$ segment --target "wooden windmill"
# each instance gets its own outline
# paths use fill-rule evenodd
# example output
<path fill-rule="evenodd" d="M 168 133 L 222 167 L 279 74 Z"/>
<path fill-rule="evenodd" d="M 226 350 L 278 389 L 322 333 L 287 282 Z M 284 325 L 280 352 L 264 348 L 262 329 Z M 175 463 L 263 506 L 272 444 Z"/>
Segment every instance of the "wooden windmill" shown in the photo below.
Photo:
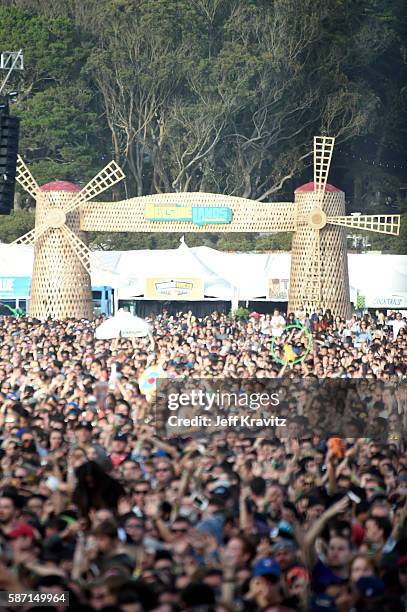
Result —
<path fill-rule="evenodd" d="M 92 303 L 90 277 L 90 251 L 87 245 L 86 234 L 81 231 L 79 208 L 85 202 L 98 195 L 124 178 L 123 172 L 115 162 L 111 162 L 82 189 L 72 183 L 64 181 L 55 181 L 39 187 L 21 158 L 18 157 L 16 178 L 25 190 L 36 199 L 35 228 L 14 242 L 18 244 L 35 244 L 29 315 L 41 319 L 50 318 L 60 320 L 70 317 L 92 319 Z"/>
<path fill-rule="evenodd" d="M 89 249 L 86 245 L 86 231 L 121 232 L 220 232 L 252 232 L 261 233 L 294 232 L 292 251 L 289 302 L 289 310 L 327 308 L 337 315 L 349 317 L 350 305 L 345 227 L 394 235 L 399 235 L 400 215 L 345 215 L 345 193 L 327 183 L 334 144 L 334 137 L 314 137 L 314 181 L 295 190 L 294 202 L 279 202 L 265 203 L 227 195 L 197 192 L 157 194 L 133 198 L 116 202 L 95 202 L 89 200 L 122 179 L 124 175 L 113 161 L 82 190 L 70 183 L 51 183 L 39 188 L 21 159 L 19 158 L 17 180 L 37 201 L 36 228 L 15 242 L 26 244 L 35 243 L 35 255 L 30 306 L 30 314 L 42 319 L 48 316 L 61 319 L 71 316 L 91 318 Z"/>

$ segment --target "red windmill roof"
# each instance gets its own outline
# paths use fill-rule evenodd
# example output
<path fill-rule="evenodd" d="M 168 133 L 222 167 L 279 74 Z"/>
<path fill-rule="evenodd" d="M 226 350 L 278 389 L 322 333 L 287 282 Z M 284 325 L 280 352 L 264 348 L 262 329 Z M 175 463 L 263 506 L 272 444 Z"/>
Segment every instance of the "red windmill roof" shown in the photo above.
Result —
<path fill-rule="evenodd" d="M 311 192 L 315 190 L 314 186 L 314 182 L 309 182 L 295 189 L 295 193 L 298 193 Z M 325 191 L 332 192 L 341 192 L 342 190 L 328 183 L 327 182 L 325 189 Z"/>
<path fill-rule="evenodd" d="M 79 192 L 80 188 L 76 185 L 70 182 L 66 181 L 54 181 L 47 183 L 40 187 L 40 190 L 47 192 L 53 191 L 74 192 Z"/>

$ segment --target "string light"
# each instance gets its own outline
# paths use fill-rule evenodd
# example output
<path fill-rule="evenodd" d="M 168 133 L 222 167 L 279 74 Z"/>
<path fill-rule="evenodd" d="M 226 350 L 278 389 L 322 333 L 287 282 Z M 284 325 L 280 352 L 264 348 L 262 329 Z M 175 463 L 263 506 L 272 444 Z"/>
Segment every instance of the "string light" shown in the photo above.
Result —
<path fill-rule="evenodd" d="M 376 162 L 373 160 L 365 159 L 359 156 L 354 155 L 348 153 L 341 149 L 337 151 L 346 157 L 360 161 L 368 165 L 378 167 L 384 167 L 398 169 L 406 169 L 407 165 L 400 163 L 396 163 L 391 161 L 387 162 Z"/>

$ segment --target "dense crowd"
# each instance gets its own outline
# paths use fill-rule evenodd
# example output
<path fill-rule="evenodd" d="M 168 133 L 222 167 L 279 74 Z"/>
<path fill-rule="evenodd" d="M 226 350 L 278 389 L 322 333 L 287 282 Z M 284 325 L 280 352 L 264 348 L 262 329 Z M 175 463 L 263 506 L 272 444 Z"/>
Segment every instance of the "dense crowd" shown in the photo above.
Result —
<path fill-rule="evenodd" d="M 0 317 L 0 591 L 69 594 L 70 609 L 133 612 L 207 612 L 404 611 L 407 606 L 407 556 L 406 353 L 407 325 L 402 313 L 359 312 L 346 321 L 327 312 L 283 314 L 277 311 L 267 316 L 253 313 L 245 319 L 217 313 L 199 318 L 189 312 L 171 316 L 166 312 L 151 319 L 152 338 L 95 340 L 95 329 L 102 321 L 38 321 L 27 318 Z M 164 436 L 153 421 L 155 392 L 141 389 L 140 378 L 147 368 L 161 368 L 168 380 L 237 381 L 236 386 L 262 379 L 359 381 L 350 417 L 357 425 L 343 438 L 325 436 L 314 417 L 319 398 L 302 389 L 292 396 L 288 390 L 279 408 L 289 420 L 294 413 L 307 421 L 307 428 L 286 435 L 258 436 L 232 428 L 191 435 Z M 53 607 L 63 611 L 69 606 L 61 601 Z M 386 424 L 386 436 L 374 436 Z M 289 330 L 285 326 L 295 323 L 303 327 Z"/>

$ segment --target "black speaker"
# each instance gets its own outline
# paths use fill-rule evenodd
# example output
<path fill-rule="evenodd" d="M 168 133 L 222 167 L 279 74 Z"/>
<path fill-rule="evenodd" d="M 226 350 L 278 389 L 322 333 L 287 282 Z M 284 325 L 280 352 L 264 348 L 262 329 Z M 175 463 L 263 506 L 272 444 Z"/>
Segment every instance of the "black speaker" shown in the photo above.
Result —
<path fill-rule="evenodd" d="M 13 208 L 16 170 L 19 136 L 19 126 L 20 120 L 16 117 L 11 116 L 7 114 L 0 114 L 0 214 L 9 214 Z"/>

